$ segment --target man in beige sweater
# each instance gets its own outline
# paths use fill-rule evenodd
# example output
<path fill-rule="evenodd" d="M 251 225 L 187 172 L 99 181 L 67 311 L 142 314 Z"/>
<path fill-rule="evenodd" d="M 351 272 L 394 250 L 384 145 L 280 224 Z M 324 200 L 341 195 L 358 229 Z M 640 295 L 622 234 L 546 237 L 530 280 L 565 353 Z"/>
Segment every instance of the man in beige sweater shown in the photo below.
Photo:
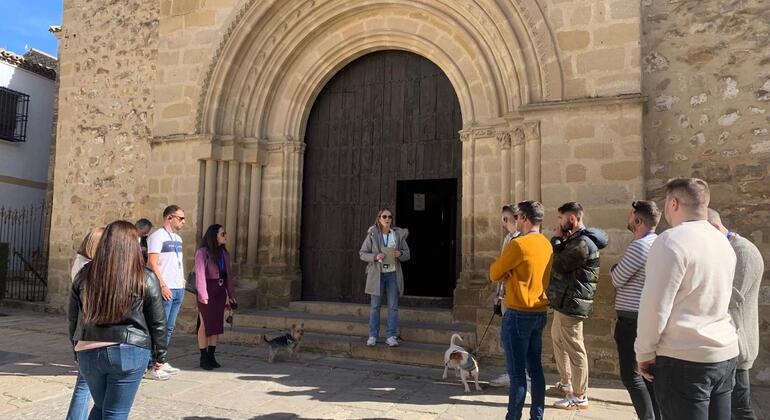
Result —
<path fill-rule="evenodd" d="M 665 218 L 672 228 L 660 234 L 650 249 L 646 266 L 646 279 L 641 298 L 635 347 L 640 372 L 653 383 L 655 392 L 663 417 L 668 419 L 717 420 L 730 418 L 731 394 L 738 353 L 738 338 L 728 312 L 736 261 L 736 255 L 726 237 L 710 225 L 706 219 L 710 195 L 708 183 L 696 178 L 675 178 L 666 184 Z"/>

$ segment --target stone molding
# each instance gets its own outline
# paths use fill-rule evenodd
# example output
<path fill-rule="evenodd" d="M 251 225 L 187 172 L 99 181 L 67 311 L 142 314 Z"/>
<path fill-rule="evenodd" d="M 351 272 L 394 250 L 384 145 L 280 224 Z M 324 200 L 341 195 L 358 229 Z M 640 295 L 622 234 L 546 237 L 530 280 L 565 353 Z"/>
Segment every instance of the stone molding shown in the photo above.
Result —
<path fill-rule="evenodd" d="M 554 39 L 543 12 L 535 0 L 501 3 L 489 0 L 479 0 L 461 5 L 451 0 L 401 0 L 363 5 L 359 7 L 340 7 L 344 0 L 292 2 L 277 3 L 248 0 L 232 17 L 201 81 L 203 87 L 197 111 L 197 131 L 259 136 L 270 135 L 272 118 L 289 119 L 284 127 L 298 138 L 302 137 L 304 112 L 324 83 L 340 68 L 356 57 L 372 51 L 391 48 L 408 50 L 429 58 L 446 72 L 458 93 L 464 118 L 469 123 L 499 116 L 526 103 L 562 99 L 563 82 Z M 309 53 L 316 57 L 315 67 L 305 72 L 321 76 L 315 79 L 298 76 L 294 94 L 279 90 L 286 74 L 297 74 L 291 67 Z M 387 21 L 389 16 L 406 17 L 410 11 L 419 12 L 420 25 L 402 31 Z M 465 45 L 484 57 L 470 65 L 457 59 Z M 337 42 L 316 41 L 320 35 L 342 29 L 349 34 Z M 362 17 L 371 17 L 374 8 L 384 30 L 359 25 Z M 292 98 L 289 114 L 282 114 L 274 101 L 277 96 Z M 458 33 L 447 34 L 446 40 L 436 34 L 446 33 L 446 27 L 437 22 L 455 21 Z M 480 98 L 473 89 L 486 91 Z M 245 118 L 232 110 L 243 110 Z M 453 38 L 463 38 L 462 44 Z M 249 53 L 244 63 L 242 55 Z M 262 28 L 256 31 L 247 28 Z"/>

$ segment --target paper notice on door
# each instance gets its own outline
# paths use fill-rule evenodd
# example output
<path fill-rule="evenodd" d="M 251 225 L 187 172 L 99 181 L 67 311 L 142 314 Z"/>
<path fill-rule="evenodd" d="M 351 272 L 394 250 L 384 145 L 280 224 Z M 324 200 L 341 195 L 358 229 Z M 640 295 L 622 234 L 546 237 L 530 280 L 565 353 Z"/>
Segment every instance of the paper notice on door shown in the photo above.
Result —
<path fill-rule="evenodd" d="M 395 248 L 389 247 L 385 247 L 381 249 L 385 256 L 382 261 L 383 265 L 386 266 L 391 266 L 396 263 L 395 262 L 395 258 L 393 255 Z"/>
<path fill-rule="evenodd" d="M 414 194 L 414 203 L 413 207 L 414 211 L 425 211 L 425 194 Z"/>

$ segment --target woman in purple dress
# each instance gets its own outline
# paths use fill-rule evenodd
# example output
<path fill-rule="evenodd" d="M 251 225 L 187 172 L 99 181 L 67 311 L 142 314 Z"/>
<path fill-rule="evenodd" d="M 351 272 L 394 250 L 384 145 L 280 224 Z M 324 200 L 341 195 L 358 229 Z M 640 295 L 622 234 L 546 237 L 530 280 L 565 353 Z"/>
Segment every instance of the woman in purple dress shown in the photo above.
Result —
<path fill-rule="evenodd" d="M 200 367 L 206 370 L 221 367 L 214 357 L 219 334 L 223 334 L 223 327 L 225 306 L 228 301 L 232 304 L 236 302 L 232 274 L 230 256 L 225 247 L 226 239 L 226 233 L 223 227 L 217 223 L 208 228 L 195 255 L 195 267 L 197 294 L 197 304 L 199 312 L 197 334 L 200 353 Z"/>

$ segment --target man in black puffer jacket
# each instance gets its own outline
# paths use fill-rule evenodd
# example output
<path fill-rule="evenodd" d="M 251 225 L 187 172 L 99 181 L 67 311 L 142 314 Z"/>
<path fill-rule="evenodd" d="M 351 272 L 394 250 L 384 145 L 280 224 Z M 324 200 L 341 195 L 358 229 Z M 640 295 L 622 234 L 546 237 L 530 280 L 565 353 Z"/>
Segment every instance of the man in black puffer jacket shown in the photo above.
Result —
<path fill-rule="evenodd" d="M 550 304 L 554 311 L 551 333 L 556 364 L 560 375 L 560 381 L 553 387 L 566 397 L 556 402 L 553 407 L 570 410 L 584 410 L 588 408 L 588 401 L 586 396 L 588 377 L 588 360 L 583 338 L 583 321 L 591 314 L 594 295 L 596 290 L 599 271 L 599 250 L 606 247 L 608 240 L 607 235 L 604 231 L 593 228 L 586 228 L 583 224 L 583 208 L 578 202 L 568 202 L 559 208 L 559 226 L 552 241 L 554 250 L 550 282 L 547 293 Z"/>

